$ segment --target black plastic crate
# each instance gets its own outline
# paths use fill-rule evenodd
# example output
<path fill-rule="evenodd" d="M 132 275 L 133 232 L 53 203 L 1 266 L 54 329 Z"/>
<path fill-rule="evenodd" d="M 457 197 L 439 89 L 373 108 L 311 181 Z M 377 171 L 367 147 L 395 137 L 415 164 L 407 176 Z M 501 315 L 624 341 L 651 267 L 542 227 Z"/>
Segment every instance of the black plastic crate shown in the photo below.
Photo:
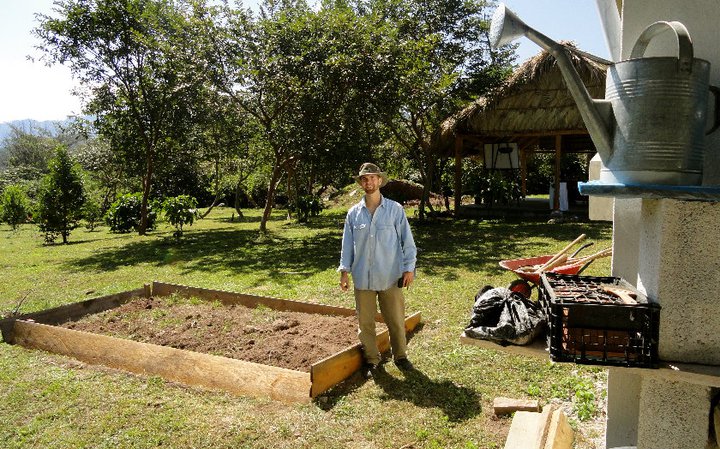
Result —
<path fill-rule="evenodd" d="M 615 277 L 595 277 L 544 273 L 541 277 L 539 300 L 548 320 L 548 331 L 547 338 L 551 359 L 560 362 L 653 368 L 657 366 L 658 357 L 659 323 L 660 305 L 648 302 L 646 297 L 625 280 Z M 604 289 L 615 285 L 631 291 L 637 303 L 628 305 Z"/>

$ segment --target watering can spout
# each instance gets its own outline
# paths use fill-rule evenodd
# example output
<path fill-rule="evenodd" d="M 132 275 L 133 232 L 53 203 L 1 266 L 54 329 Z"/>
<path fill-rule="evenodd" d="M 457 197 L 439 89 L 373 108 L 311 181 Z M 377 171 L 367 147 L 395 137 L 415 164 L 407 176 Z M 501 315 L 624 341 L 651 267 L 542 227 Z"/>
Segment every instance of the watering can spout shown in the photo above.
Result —
<path fill-rule="evenodd" d="M 607 160 L 611 158 L 613 149 L 612 144 L 612 131 L 614 127 L 614 119 L 610 102 L 603 100 L 596 100 L 591 97 L 572 63 L 566 47 L 528 26 L 501 2 L 496 10 L 491 21 L 490 40 L 491 45 L 496 48 L 507 44 L 520 37 L 524 36 L 550 53 L 556 60 L 568 88 L 579 109 L 581 116 L 602 159 Z"/>

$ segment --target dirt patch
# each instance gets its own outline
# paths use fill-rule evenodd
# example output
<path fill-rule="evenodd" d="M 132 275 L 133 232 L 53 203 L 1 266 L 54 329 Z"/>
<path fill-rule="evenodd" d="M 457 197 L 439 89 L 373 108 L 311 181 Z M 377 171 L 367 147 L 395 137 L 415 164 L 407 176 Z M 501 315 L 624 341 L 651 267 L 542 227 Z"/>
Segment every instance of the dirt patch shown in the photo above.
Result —
<path fill-rule="evenodd" d="M 357 324 L 355 316 L 345 317 L 272 310 L 266 307 L 250 308 L 242 306 L 225 306 L 218 302 L 210 302 L 198 299 L 170 296 L 164 297 L 138 298 L 112 310 L 88 316 L 79 321 L 63 324 L 66 328 L 129 339 L 137 341 L 216 355 L 300 371 L 309 372 L 311 364 L 357 343 Z"/>

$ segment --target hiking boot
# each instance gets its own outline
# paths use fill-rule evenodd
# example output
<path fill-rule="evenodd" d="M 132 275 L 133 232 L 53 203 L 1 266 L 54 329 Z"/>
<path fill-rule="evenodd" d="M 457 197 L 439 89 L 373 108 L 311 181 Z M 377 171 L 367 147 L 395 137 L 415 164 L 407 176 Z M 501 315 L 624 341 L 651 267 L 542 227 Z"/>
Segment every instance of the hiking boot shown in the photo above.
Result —
<path fill-rule="evenodd" d="M 411 371 L 415 369 L 412 363 L 406 358 L 400 358 L 402 359 L 398 359 L 394 362 L 397 367 L 402 371 Z"/>
<path fill-rule="evenodd" d="M 368 380 L 373 378 L 375 374 L 377 369 L 377 365 L 370 363 L 364 363 L 361 368 L 361 374 L 363 378 L 368 379 Z"/>

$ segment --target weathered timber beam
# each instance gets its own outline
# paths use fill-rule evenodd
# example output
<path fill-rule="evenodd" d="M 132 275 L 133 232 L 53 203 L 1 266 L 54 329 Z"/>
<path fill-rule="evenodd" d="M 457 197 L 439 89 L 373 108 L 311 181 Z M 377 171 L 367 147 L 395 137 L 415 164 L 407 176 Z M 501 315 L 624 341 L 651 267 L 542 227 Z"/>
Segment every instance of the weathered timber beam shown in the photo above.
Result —
<path fill-rule="evenodd" d="M 27 348 L 38 349 L 73 357 L 86 363 L 106 366 L 143 375 L 158 375 L 166 379 L 187 385 L 227 391 L 233 394 L 269 398 L 290 403 L 309 402 L 311 383 L 309 374 L 287 369 L 258 364 L 234 359 L 117 338 L 24 321 L 16 321 L 14 325 L 14 342 Z"/>
<path fill-rule="evenodd" d="M 166 296 L 175 293 L 212 301 L 218 300 L 225 305 L 241 305 L 252 308 L 262 305 L 274 310 L 345 316 L 352 316 L 356 314 L 355 309 L 298 301 L 244 294 L 233 292 L 186 286 L 153 281 L 152 293 L 156 296 Z M 378 312 L 376 320 L 381 321 L 381 316 Z"/>
<path fill-rule="evenodd" d="M 361 367 L 363 360 L 362 350 L 360 343 L 353 346 L 326 358 L 312 365 L 310 372 L 312 384 L 311 395 L 313 398 L 326 391 L 340 382 L 348 378 Z M 390 350 L 389 334 L 387 330 L 377 334 L 376 341 L 381 353 Z M 405 319 L 405 326 L 406 332 L 412 332 L 417 326 L 421 320 L 421 313 L 418 312 Z"/>
<path fill-rule="evenodd" d="M 25 314 L 15 317 L 11 317 L 0 321 L 0 328 L 4 341 L 12 343 L 13 339 L 12 334 L 13 325 L 16 320 L 31 320 L 42 323 L 49 324 L 58 324 L 76 320 L 88 315 L 115 308 L 129 301 L 135 297 L 148 296 L 145 288 L 138 289 L 114 294 L 65 305 L 37 312 Z"/>

